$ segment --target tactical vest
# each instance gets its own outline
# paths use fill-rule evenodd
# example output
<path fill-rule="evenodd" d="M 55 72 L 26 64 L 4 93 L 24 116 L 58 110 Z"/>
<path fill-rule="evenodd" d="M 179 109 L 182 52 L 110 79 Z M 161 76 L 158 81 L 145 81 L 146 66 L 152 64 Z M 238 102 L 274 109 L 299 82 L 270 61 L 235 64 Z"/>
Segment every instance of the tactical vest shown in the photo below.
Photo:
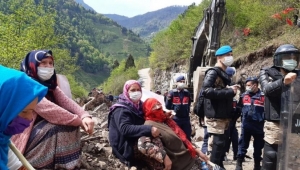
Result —
<path fill-rule="evenodd" d="M 183 92 L 183 97 L 181 101 L 180 96 L 180 95 L 177 89 L 173 89 L 172 92 L 172 108 L 176 113 L 176 117 L 180 118 L 184 118 L 189 116 L 190 107 L 189 102 L 190 104 L 190 96 L 188 90 L 184 89 Z"/>
<path fill-rule="evenodd" d="M 252 96 L 247 92 L 243 94 L 242 98 L 243 104 L 242 112 L 243 116 L 244 119 L 248 120 L 252 120 L 256 121 L 261 122 L 264 120 L 264 107 L 265 97 L 263 92 L 259 91 L 259 92 Z"/>
<path fill-rule="evenodd" d="M 265 101 L 265 105 L 264 103 L 265 109 L 265 116 L 264 114 L 265 120 L 272 121 L 278 121 L 280 120 L 281 102 L 281 96 L 271 97 L 266 96 Z M 283 78 L 282 74 L 275 68 L 271 67 L 266 69 L 265 70 L 269 77 L 271 83 L 272 82 Z"/>

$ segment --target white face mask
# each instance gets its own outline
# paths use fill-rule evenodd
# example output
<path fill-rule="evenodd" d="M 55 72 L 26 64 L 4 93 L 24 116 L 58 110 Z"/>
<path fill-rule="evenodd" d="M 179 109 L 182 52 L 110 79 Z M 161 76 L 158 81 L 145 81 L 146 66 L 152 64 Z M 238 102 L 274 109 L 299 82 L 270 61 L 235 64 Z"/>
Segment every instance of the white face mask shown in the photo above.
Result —
<path fill-rule="evenodd" d="M 246 91 L 250 93 L 253 92 L 252 87 L 248 86 L 246 86 Z"/>
<path fill-rule="evenodd" d="M 234 61 L 233 56 L 225 56 L 223 61 L 222 62 L 224 65 L 228 67 L 231 66 L 231 65 L 233 62 Z"/>
<path fill-rule="evenodd" d="M 297 61 L 292 59 L 288 59 L 290 60 L 282 60 L 283 66 L 282 67 L 290 71 L 294 70 L 297 66 Z"/>
<path fill-rule="evenodd" d="M 140 100 L 142 95 L 141 91 L 137 91 L 133 92 L 129 92 L 129 97 L 132 101 L 136 102 Z"/>
<path fill-rule="evenodd" d="M 177 89 L 179 89 L 180 90 L 185 88 L 185 83 L 181 83 L 183 82 L 179 83 L 178 82 Z"/>
<path fill-rule="evenodd" d="M 49 80 L 53 75 L 54 73 L 54 67 L 51 68 L 47 67 L 38 67 L 37 70 L 38 68 L 37 72 L 38 78 L 43 81 Z"/>

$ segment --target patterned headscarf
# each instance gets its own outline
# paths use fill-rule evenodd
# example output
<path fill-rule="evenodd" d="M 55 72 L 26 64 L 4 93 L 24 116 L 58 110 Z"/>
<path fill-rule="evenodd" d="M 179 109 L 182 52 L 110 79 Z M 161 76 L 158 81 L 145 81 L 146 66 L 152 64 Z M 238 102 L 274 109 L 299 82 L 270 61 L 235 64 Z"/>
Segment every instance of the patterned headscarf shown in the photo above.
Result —
<path fill-rule="evenodd" d="M 54 72 L 53 76 L 48 80 L 46 81 L 42 81 L 38 78 L 37 73 L 37 68 L 42 60 L 49 57 L 52 58 L 52 59 L 54 63 L 54 57 L 53 59 L 52 51 L 48 50 L 34 50 L 30 52 L 29 52 L 21 63 L 21 67 L 20 70 L 26 73 L 26 74 L 34 79 L 43 85 L 47 87 L 48 87 L 48 92 L 46 96 L 47 99 L 53 102 L 55 102 L 53 94 L 53 89 L 54 91 L 57 86 L 57 79 L 55 71 Z"/>
<path fill-rule="evenodd" d="M 37 97 L 39 102 L 47 93 L 47 88 L 34 80 L 22 72 L 2 66 L 0 64 L 0 72 L 1 76 L 0 81 L 0 137 L 0 170 L 7 170 L 8 152 L 8 146 L 10 142 L 9 140 L 11 136 L 7 135 L 3 133 L 12 120 Z"/>
<path fill-rule="evenodd" d="M 182 141 L 185 145 L 193 158 L 196 156 L 196 151 L 191 142 L 187 139 L 186 135 L 183 130 L 179 127 L 173 119 L 167 118 L 161 106 L 159 109 L 155 108 L 156 105 L 161 105 L 161 104 L 157 99 L 153 98 L 148 98 L 143 104 L 143 109 L 145 120 L 149 120 L 162 123 L 166 123 L 174 132 Z"/>

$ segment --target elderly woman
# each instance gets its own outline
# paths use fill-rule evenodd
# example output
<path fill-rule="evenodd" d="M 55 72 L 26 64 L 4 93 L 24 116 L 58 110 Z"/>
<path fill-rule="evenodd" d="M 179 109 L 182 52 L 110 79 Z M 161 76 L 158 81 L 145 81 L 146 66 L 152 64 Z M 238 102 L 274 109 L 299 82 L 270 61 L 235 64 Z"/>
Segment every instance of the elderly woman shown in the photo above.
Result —
<path fill-rule="evenodd" d="M 151 125 L 144 125 L 144 115 L 142 109 L 142 104 L 141 100 L 142 95 L 141 86 L 138 81 L 132 80 L 128 80 L 125 84 L 123 88 L 123 93 L 119 97 L 118 102 L 111 107 L 108 119 L 109 135 L 109 141 L 112 148 L 113 153 L 120 161 L 128 166 L 136 166 L 136 163 L 138 163 L 138 157 L 136 153 L 139 153 L 137 149 L 137 143 L 138 139 L 142 136 L 151 136 L 156 137 L 160 134 L 157 128 Z"/>
<path fill-rule="evenodd" d="M 0 132 L 0 170 L 17 169 L 22 165 L 17 164 L 17 167 L 13 165 L 19 162 L 10 162 L 8 165 L 8 146 L 10 142 L 10 137 L 16 134 L 21 133 L 29 126 L 32 119 L 32 112 L 36 105 L 46 94 L 47 90 L 46 88 L 30 78 L 25 74 L 19 71 L 7 68 L 0 65 L 0 73 L 1 75 L 0 82 Z"/>
<path fill-rule="evenodd" d="M 197 156 L 201 158 L 204 161 L 208 161 L 208 157 L 202 153 L 199 149 L 195 149 L 192 144 L 187 138 L 185 134 L 182 129 L 178 126 L 174 120 L 169 117 L 170 116 L 163 111 L 161 103 L 157 100 L 153 98 L 149 98 L 144 102 L 143 107 L 144 116 L 146 120 L 144 124 L 154 126 L 158 128 L 160 132 L 159 138 L 160 138 L 163 144 L 164 149 L 169 159 L 155 159 L 164 164 L 166 170 L 174 169 L 175 170 L 192 170 L 201 169 L 201 161 Z M 153 139 L 149 139 L 149 137 L 141 137 L 138 143 L 138 147 L 141 152 L 147 156 L 152 157 L 152 153 L 148 151 L 149 147 L 149 142 Z M 168 160 L 168 163 L 164 162 Z"/>
<path fill-rule="evenodd" d="M 87 133 L 92 134 L 94 124 L 89 114 L 85 111 L 71 99 L 64 94 L 57 84 L 57 79 L 54 67 L 54 59 L 51 51 L 45 50 L 35 50 L 30 52 L 29 52 L 21 64 L 21 70 L 41 84 L 45 85 L 48 89 L 47 94 L 33 111 L 33 120 L 29 127 L 21 134 L 13 136 L 12 140 L 20 151 L 21 151 L 29 162 L 37 169 L 74 169 L 80 167 L 80 160 L 81 150 L 80 139 L 81 137 L 79 127 L 82 127 Z"/>

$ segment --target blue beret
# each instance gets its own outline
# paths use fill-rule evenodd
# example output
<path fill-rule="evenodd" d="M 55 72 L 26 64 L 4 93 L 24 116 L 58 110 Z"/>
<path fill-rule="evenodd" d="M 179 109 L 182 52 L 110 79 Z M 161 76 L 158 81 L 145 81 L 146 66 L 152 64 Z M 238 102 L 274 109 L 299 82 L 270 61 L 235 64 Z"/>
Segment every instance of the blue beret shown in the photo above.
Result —
<path fill-rule="evenodd" d="M 226 70 L 227 75 L 229 76 L 233 76 L 235 73 L 235 69 L 234 69 L 231 67 L 227 67 Z"/>
<path fill-rule="evenodd" d="M 185 80 L 184 76 L 180 76 L 176 78 L 176 82 L 183 81 L 181 80 Z"/>
<path fill-rule="evenodd" d="M 216 51 L 215 56 L 220 56 L 230 52 L 232 52 L 232 48 L 228 45 L 226 45 L 221 47 Z"/>

